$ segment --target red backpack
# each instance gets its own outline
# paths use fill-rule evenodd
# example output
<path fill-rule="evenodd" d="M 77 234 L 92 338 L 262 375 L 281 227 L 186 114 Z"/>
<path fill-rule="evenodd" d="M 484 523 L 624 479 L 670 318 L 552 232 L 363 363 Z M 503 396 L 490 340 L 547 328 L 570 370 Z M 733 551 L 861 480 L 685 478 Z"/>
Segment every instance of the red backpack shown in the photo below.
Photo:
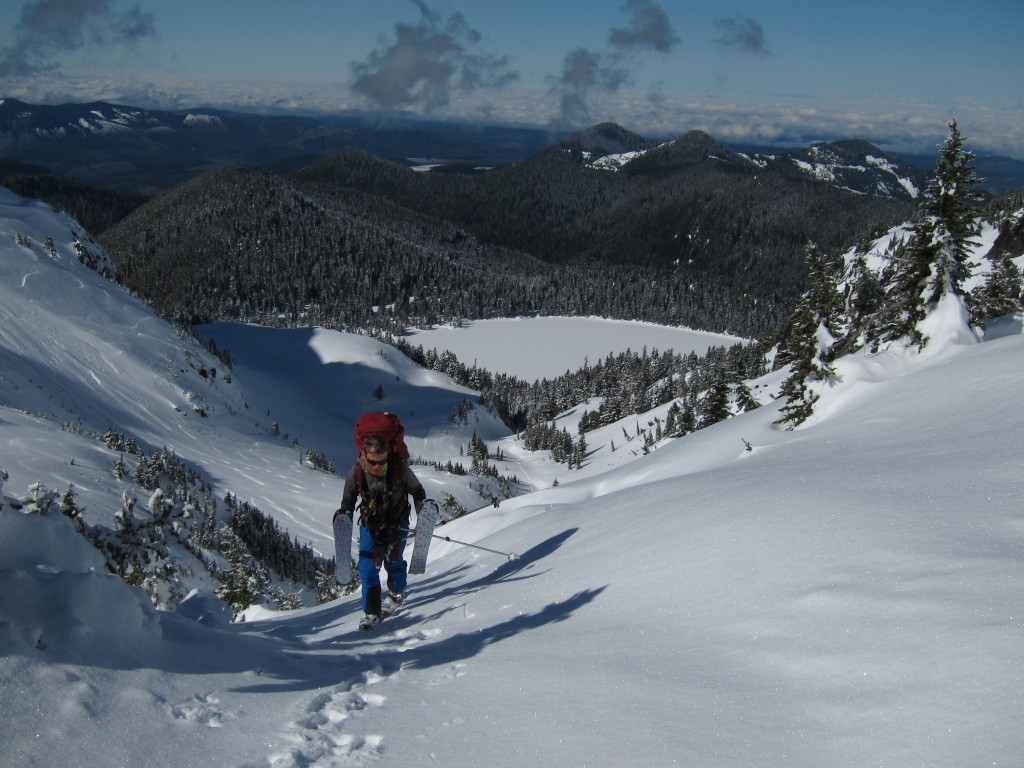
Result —
<path fill-rule="evenodd" d="M 388 454 L 399 459 L 399 462 L 389 461 L 385 481 L 386 492 L 372 504 L 361 462 L 357 462 L 354 468 L 356 483 L 364 505 L 361 522 L 368 526 L 376 539 L 389 524 L 393 527 L 407 521 L 410 508 L 401 466 L 409 460 L 409 452 L 404 440 L 404 428 L 395 414 L 390 412 L 368 412 L 359 418 L 355 427 L 354 435 L 360 457 L 363 455 L 363 442 L 366 436 L 376 433 L 382 435 L 389 445 Z M 395 496 L 399 501 L 395 507 L 391 508 L 391 500 Z"/>
<path fill-rule="evenodd" d="M 355 440 L 359 456 L 363 456 L 363 441 L 369 435 L 375 433 L 382 435 L 389 445 L 389 454 L 396 455 L 404 462 L 408 461 L 410 454 L 404 440 L 405 430 L 396 414 L 389 412 L 369 412 L 362 415 L 356 423 L 354 433 Z"/>

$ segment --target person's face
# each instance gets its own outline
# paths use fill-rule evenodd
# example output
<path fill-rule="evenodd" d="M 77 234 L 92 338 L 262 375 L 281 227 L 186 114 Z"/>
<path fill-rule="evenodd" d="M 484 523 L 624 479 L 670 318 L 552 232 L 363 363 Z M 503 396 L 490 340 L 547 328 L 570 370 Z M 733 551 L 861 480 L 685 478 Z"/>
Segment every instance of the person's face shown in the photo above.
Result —
<path fill-rule="evenodd" d="M 367 469 L 372 473 L 376 475 L 384 474 L 386 470 L 387 460 L 387 452 L 372 450 L 367 450 L 364 454 L 364 459 Z"/>

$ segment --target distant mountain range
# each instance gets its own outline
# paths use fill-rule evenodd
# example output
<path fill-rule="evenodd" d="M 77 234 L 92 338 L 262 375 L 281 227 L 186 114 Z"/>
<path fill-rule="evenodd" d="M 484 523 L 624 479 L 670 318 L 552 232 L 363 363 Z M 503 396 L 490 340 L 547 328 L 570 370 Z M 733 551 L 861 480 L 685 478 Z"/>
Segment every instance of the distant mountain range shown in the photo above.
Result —
<path fill-rule="evenodd" d="M 29 104 L 10 98 L 0 100 L 0 172 L 5 160 L 31 164 L 92 185 L 149 196 L 203 172 L 230 165 L 252 165 L 280 172 L 295 171 L 317 158 L 348 147 L 407 165 L 466 172 L 502 166 L 528 158 L 555 145 L 588 153 L 587 161 L 594 167 L 614 170 L 631 164 L 635 170 L 656 164 L 664 168 L 690 161 L 673 142 L 643 138 L 619 126 L 606 123 L 571 136 L 528 127 L 505 127 L 429 122 L 374 123 L 362 118 L 326 118 L 267 116 L 214 110 L 162 111 L 99 102 L 53 106 Z M 935 157 L 897 157 L 863 141 L 843 141 L 784 150 L 724 145 L 708 135 L 706 149 L 691 140 L 684 144 L 687 152 L 719 153 L 725 160 L 741 155 L 757 166 L 786 170 L 867 194 L 914 199 L 934 164 Z M 1024 187 L 1024 162 L 1002 157 L 977 157 L 977 174 L 987 179 L 984 189 L 995 195 Z"/>
<path fill-rule="evenodd" d="M 487 166 L 506 164 L 542 149 L 552 138 L 547 132 L 537 129 L 418 123 L 371 123 L 358 118 L 316 119 L 305 117 L 264 116 L 207 109 L 169 112 L 99 102 L 53 106 L 27 104 L 11 98 L 0 100 L 0 158 L 34 164 L 97 186 L 151 195 L 208 170 L 233 165 L 252 165 L 285 172 L 302 166 L 314 158 L 351 146 L 378 156 L 405 163 L 408 158 L 443 158 Z"/>

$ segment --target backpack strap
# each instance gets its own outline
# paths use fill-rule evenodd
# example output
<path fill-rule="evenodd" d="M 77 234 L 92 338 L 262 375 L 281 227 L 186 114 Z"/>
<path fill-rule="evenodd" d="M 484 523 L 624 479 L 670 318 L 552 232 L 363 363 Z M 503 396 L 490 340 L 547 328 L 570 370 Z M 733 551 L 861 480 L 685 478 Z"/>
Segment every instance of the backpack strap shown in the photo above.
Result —
<path fill-rule="evenodd" d="M 403 477 L 403 470 L 404 464 L 396 453 L 390 453 L 385 478 L 385 492 L 379 497 L 372 496 L 369 490 L 364 468 L 361 461 L 357 461 L 354 471 L 357 488 L 364 508 L 361 516 L 364 521 L 380 512 L 380 509 L 369 509 L 376 504 L 390 511 L 393 498 L 398 497 L 403 503 L 399 507 L 399 514 L 408 509 L 408 496 Z"/>

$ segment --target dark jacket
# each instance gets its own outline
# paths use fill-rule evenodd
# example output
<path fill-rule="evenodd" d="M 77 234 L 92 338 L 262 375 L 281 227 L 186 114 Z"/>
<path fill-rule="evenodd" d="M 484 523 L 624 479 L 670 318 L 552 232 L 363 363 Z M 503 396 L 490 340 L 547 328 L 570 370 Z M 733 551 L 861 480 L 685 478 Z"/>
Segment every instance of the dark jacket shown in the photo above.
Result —
<path fill-rule="evenodd" d="M 411 495 L 418 512 L 427 496 L 423 486 L 407 464 L 392 456 L 385 476 L 374 476 L 365 466 L 361 457 L 347 475 L 338 511 L 351 516 L 356 506 L 357 501 L 361 501 L 360 524 L 366 524 L 372 517 L 379 524 L 407 526 L 410 518 L 410 506 L 407 496 Z"/>

